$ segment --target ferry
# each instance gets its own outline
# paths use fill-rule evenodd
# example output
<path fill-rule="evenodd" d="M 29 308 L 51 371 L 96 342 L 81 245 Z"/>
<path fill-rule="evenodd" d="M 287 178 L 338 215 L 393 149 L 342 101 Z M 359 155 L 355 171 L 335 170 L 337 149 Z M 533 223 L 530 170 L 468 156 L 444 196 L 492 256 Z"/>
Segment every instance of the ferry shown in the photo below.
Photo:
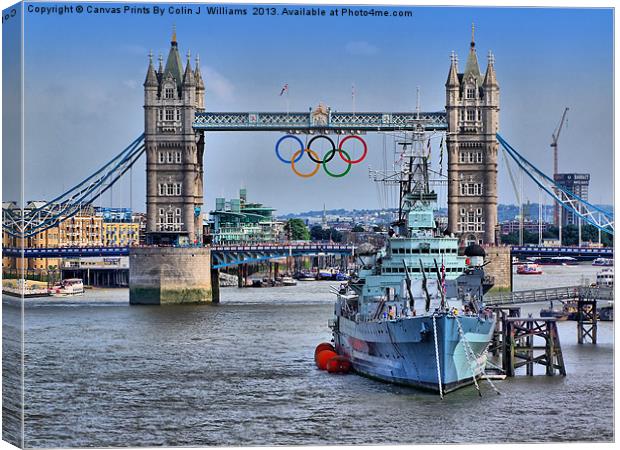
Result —
<path fill-rule="evenodd" d="M 611 268 L 606 268 L 600 271 L 596 275 L 596 285 L 602 287 L 609 287 L 613 288 L 614 284 L 614 271 L 613 267 Z"/>
<path fill-rule="evenodd" d="M 82 279 L 76 278 L 71 278 L 63 280 L 52 287 L 49 291 L 49 295 L 56 297 L 64 297 L 82 295 L 84 292 L 84 287 Z"/>
<path fill-rule="evenodd" d="M 522 264 L 524 265 L 519 265 L 517 268 L 517 274 L 522 275 L 539 275 L 543 273 L 543 272 L 539 267 L 537 264 Z"/>
<path fill-rule="evenodd" d="M 437 195 L 429 190 L 428 163 L 422 140 L 416 139 L 417 148 L 404 149 L 402 169 L 380 181 L 397 179 L 400 186 L 400 203 L 398 220 L 394 222 L 385 247 L 358 254 L 360 265 L 357 272 L 337 289 L 334 316 L 330 321 L 336 354 L 347 361 L 356 373 L 378 380 L 430 390 L 444 394 L 476 382 L 484 374 L 488 349 L 495 327 L 495 316 L 483 305 L 484 249 L 474 243 L 467 247 L 463 256 L 459 255 L 459 239 L 453 235 L 446 236 L 435 221 L 434 212 Z"/>
<path fill-rule="evenodd" d="M 601 257 L 595 259 L 592 264 L 594 266 L 613 266 L 614 262 L 612 258 L 605 258 Z"/>

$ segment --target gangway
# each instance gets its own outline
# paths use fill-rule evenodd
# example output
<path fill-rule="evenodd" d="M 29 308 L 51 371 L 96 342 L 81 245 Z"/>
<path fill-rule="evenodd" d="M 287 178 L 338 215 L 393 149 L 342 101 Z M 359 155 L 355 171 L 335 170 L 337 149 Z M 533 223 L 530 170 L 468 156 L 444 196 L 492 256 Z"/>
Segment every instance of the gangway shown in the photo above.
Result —
<path fill-rule="evenodd" d="M 584 299 L 596 301 L 613 301 L 614 297 L 613 288 L 607 287 L 591 287 L 578 285 L 580 286 L 548 288 L 509 292 L 498 292 L 485 295 L 485 304 L 488 306 L 497 306 L 539 303 L 555 301 L 566 301 Z"/>

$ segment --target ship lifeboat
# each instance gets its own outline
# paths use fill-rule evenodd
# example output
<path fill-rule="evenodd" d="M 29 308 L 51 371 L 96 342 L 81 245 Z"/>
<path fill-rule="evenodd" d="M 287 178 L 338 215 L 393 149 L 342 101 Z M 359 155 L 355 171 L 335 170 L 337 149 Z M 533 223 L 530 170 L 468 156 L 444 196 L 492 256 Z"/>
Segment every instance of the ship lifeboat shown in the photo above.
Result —
<path fill-rule="evenodd" d="M 329 373 L 340 373 L 345 374 L 349 372 L 351 367 L 350 361 L 346 357 L 342 356 L 334 356 L 327 362 L 326 369 Z"/>
<path fill-rule="evenodd" d="M 327 349 L 328 350 L 322 350 L 322 351 L 318 353 L 316 360 L 316 364 L 318 368 L 322 370 L 326 370 L 327 368 L 327 364 L 329 360 L 337 356 L 338 356 L 337 353 L 331 350 Z"/>
<path fill-rule="evenodd" d="M 332 344 L 327 342 L 323 342 L 318 345 L 315 350 L 314 355 L 315 362 L 317 362 L 317 357 L 320 352 L 324 350 L 330 350 L 334 352 L 335 352 L 335 348 Z"/>

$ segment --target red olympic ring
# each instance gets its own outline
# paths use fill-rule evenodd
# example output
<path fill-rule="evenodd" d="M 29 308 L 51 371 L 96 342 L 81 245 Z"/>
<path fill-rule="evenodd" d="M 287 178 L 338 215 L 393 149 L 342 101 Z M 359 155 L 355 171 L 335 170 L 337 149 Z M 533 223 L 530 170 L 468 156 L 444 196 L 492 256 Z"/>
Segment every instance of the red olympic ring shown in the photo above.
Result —
<path fill-rule="evenodd" d="M 360 137 L 356 135 L 349 135 L 342 140 L 338 146 L 338 150 L 343 150 L 342 147 L 345 142 L 350 139 L 356 139 L 360 141 L 364 146 L 364 150 L 362 156 L 356 160 L 351 160 L 343 155 L 343 151 L 339 151 L 339 154 L 343 161 L 349 164 L 355 164 L 359 163 L 364 160 L 367 154 L 368 148 L 366 142 Z"/>

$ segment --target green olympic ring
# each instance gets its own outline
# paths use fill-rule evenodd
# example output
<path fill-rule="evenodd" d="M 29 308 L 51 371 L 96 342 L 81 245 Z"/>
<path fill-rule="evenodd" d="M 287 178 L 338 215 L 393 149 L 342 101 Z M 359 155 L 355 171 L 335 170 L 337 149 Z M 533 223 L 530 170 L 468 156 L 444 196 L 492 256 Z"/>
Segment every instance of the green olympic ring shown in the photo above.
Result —
<path fill-rule="evenodd" d="M 324 156 L 322 164 L 325 172 L 330 176 L 336 178 L 342 177 L 346 175 L 351 170 L 352 164 L 350 160 L 350 156 L 345 150 L 339 149 L 332 149 L 327 152 Z M 348 162 L 347 161 L 348 166 L 345 171 L 339 174 L 335 174 L 330 172 L 327 167 L 327 163 L 334 155 L 336 151 L 344 153 L 347 158 Z"/>

